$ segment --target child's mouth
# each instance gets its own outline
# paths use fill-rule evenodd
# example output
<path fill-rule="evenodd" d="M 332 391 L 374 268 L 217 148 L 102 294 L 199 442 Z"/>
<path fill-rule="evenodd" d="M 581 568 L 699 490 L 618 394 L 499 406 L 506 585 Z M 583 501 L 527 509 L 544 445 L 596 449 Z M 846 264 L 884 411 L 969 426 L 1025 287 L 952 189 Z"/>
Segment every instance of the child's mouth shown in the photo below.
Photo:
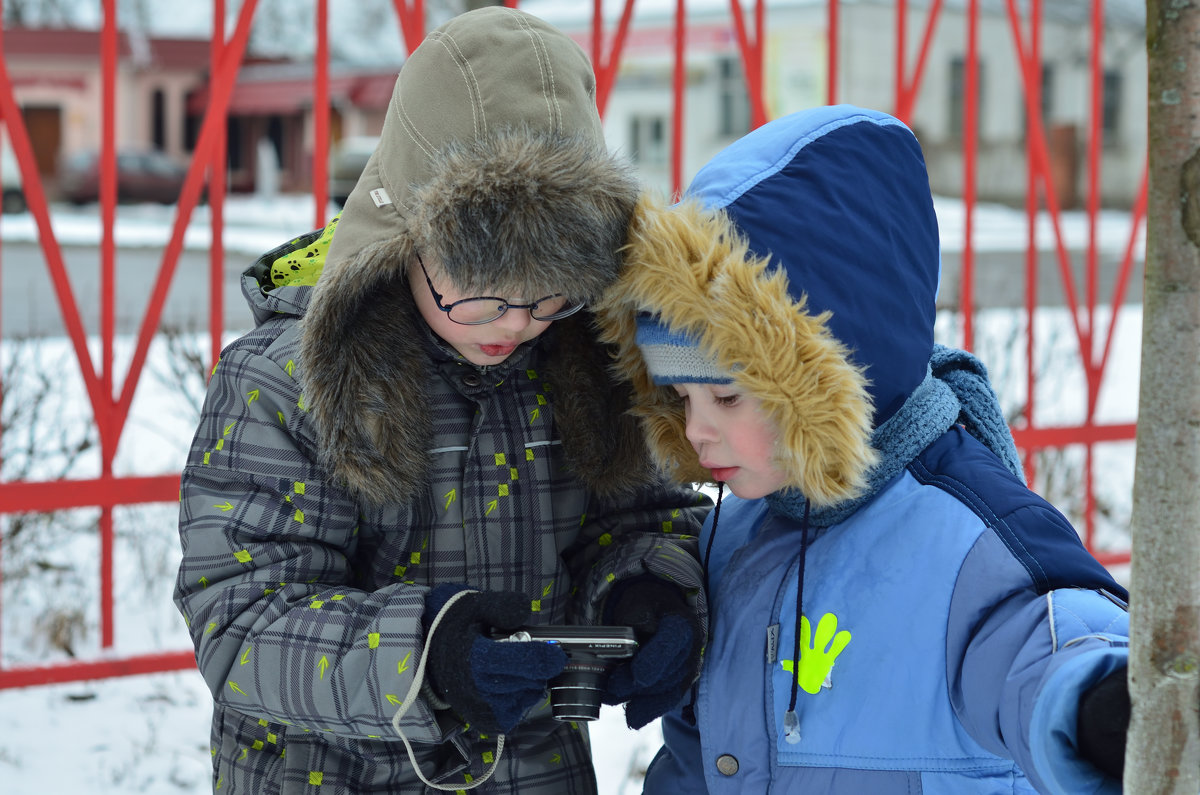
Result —
<path fill-rule="evenodd" d="M 738 468 L 736 467 L 717 467 L 710 470 L 715 481 L 722 482 L 727 482 L 736 472 Z"/>
<path fill-rule="evenodd" d="M 502 357 L 510 355 L 518 345 L 514 344 L 501 345 L 499 344 L 481 344 L 480 349 L 486 356 L 493 357 Z"/>

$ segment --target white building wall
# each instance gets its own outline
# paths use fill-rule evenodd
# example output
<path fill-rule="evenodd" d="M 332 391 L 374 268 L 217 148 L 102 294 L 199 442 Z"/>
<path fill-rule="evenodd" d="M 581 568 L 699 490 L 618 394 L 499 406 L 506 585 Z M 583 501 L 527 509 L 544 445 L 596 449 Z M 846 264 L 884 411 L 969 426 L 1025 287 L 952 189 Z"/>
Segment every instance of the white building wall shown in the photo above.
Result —
<path fill-rule="evenodd" d="M 58 56 L 54 58 L 23 60 L 18 67 L 9 67 L 15 83 L 14 95 L 19 107 L 42 106 L 59 108 L 61 121 L 58 160 L 59 164 L 76 152 L 99 149 L 105 116 L 102 103 L 103 78 L 94 57 L 74 59 Z M 121 64 L 117 69 L 114 122 L 116 140 L 121 148 L 152 148 L 152 98 L 156 88 L 164 91 L 167 153 L 184 163 L 189 156 L 184 147 L 185 94 L 199 84 L 201 76 L 193 73 L 143 71 Z"/>
<path fill-rule="evenodd" d="M 60 143 L 57 158 L 60 163 L 64 157 L 77 150 L 88 146 L 97 138 L 96 131 L 101 128 L 100 97 L 102 81 L 99 71 L 94 68 L 95 59 L 57 58 L 36 58 L 18 70 L 9 65 L 9 74 L 14 83 L 14 97 L 18 106 L 58 107 L 60 111 Z"/>
<path fill-rule="evenodd" d="M 981 17 L 977 37 L 980 68 L 976 193 L 978 199 L 1023 204 L 1027 189 L 1023 82 L 1013 32 L 1003 4 L 989 4 Z M 764 77 L 768 113 L 773 117 L 826 102 L 827 60 L 827 6 L 812 0 L 774 0 L 768 4 Z M 935 27 L 910 122 L 923 144 L 935 193 L 962 195 L 964 150 L 951 100 L 952 62 L 967 55 L 967 15 L 959 4 L 945 3 Z M 1049 14 L 1041 26 L 1041 59 L 1053 69 L 1050 115 L 1044 120 L 1048 147 L 1055 127 L 1074 125 L 1074 145 L 1053 153 L 1055 171 L 1074 175 L 1073 186 L 1062 185 L 1061 199 L 1082 202 L 1087 196 L 1086 161 L 1091 111 L 1091 22 L 1065 22 Z M 1117 132 L 1106 137 L 1101 160 L 1101 194 L 1105 205 L 1128 206 L 1135 198 L 1146 154 L 1146 65 L 1142 27 L 1127 25 L 1106 31 L 1104 64 L 1122 74 L 1123 89 Z M 840 2 L 837 100 L 896 112 L 895 3 L 890 0 Z M 727 3 L 691 1 L 686 5 L 689 25 L 688 82 L 683 170 L 684 188 L 698 169 L 733 138 L 718 136 L 719 59 L 739 53 L 732 34 L 723 38 L 703 29 L 733 30 Z M 613 148 L 629 151 L 629 129 L 634 115 L 658 112 L 671 122 L 671 43 L 673 4 L 638 3 L 631 30 L 661 29 L 663 44 L 654 51 L 628 46 L 605 115 L 605 131 Z M 522 6 L 573 33 L 587 47 L 591 2 L 527 2 Z M 912 1 L 906 23 L 906 80 L 911 83 L 928 18 L 928 9 Z M 639 166 L 645 180 L 658 187 L 669 188 L 668 166 Z M 742 0 L 750 33 L 755 0 Z M 606 20 L 606 31 L 611 35 L 616 17 Z M 1022 23 L 1026 43 L 1029 37 L 1028 24 Z"/>
<path fill-rule="evenodd" d="M 979 199 L 1021 203 L 1027 192 L 1024 83 L 1012 29 L 1006 13 L 981 14 L 977 37 L 979 67 L 976 193 Z M 967 19 L 963 11 L 947 4 L 937 21 L 910 122 L 925 148 L 934 191 L 954 196 L 963 192 L 964 145 L 954 129 L 956 114 L 951 111 L 951 65 L 955 58 L 966 60 L 967 51 Z M 1040 29 L 1042 62 L 1051 68 L 1049 115 L 1043 120 L 1051 157 L 1061 160 L 1071 153 L 1054 151 L 1052 129 L 1071 125 L 1075 131 L 1073 160 L 1053 165 L 1075 175 L 1073 192 L 1077 203 L 1086 197 L 1086 157 L 1091 115 L 1091 26 L 1052 19 L 1045 19 Z M 1146 148 L 1146 63 L 1140 28 L 1107 29 L 1104 42 L 1104 67 L 1122 74 L 1123 90 L 1118 114 L 1119 132 L 1108 135 L 1101 160 L 1101 197 L 1107 205 L 1126 206 L 1134 201 Z M 889 110 L 895 110 L 895 35 L 893 3 L 843 3 L 839 100 Z M 910 7 L 906 29 L 906 81 L 911 81 L 928 18 L 927 9 Z M 1028 47 L 1029 31 L 1025 25 L 1023 47 Z"/>

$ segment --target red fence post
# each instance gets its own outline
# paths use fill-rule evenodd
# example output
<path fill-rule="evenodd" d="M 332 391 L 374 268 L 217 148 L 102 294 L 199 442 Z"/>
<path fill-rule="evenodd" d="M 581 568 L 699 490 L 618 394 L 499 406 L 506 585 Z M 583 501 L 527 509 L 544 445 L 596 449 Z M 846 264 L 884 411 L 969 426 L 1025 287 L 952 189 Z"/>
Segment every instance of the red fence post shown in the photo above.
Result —
<path fill-rule="evenodd" d="M 677 199 L 682 195 L 683 185 L 683 176 L 682 161 L 684 145 L 683 131 L 686 125 L 684 113 L 686 82 L 686 0 L 676 0 L 674 35 L 673 109 L 671 174 L 672 196 Z"/>
<path fill-rule="evenodd" d="M 741 52 L 746 86 L 751 105 L 751 129 L 759 127 L 769 119 L 764 94 L 763 71 L 765 19 L 765 0 L 755 0 L 755 29 L 753 41 L 748 36 L 740 0 L 731 0 L 731 8 L 735 31 Z"/>
<path fill-rule="evenodd" d="M 827 0 L 827 68 L 826 103 L 831 105 L 838 103 L 838 86 L 840 54 L 839 50 L 840 36 L 839 11 L 840 9 L 839 0 Z"/>
<path fill-rule="evenodd" d="M 222 333 L 224 326 L 224 206 L 226 183 L 227 141 L 222 135 L 214 146 L 211 164 L 208 170 L 208 200 L 210 212 L 209 290 L 210 302 L 209 332 L 210 336 L 210 371 L 219 359 L 222 348 Z M 224 28 L 225 14 L 225 0 L 213 0 L 213 19 L 210 55 L 210 72 L 215 74 L 226 47 Z"/>
<path fill-rule="evenodd" d="M 316 17 L 316 39 L 317 43 L 314 67 L 315 85 L 313 108 L 314 138 L 312 187 L 315 207 L 314 229 L 322 228 L 326 221 L 326 208 L 328 200 L 328 188 L 327 177 L 328 167 L 330 102 L 329 89 L 328 8 L 328 0 L 317 0 Z"/>
<path fill-rule="evenodd" d="M 91 480 L 0 483 L 0 513 L 80 507 L 100 508 L 100 646 L 104 649 L 112 648 L 114 636 L 113 534 L 112 508 L 118 505 L 173 501 L 178 498 L 178 474 L 146 478 L 113 476 L 112 463 L 151 339 L 155 334 L 182 245 L 183 234 L 200 193 L 204 168 L 224 168 L 212 163 L 213 153 L 224 149 L 216 145 L 218 135 L 223 139 L 225 110 L 248 37 L 256 0 L 245 0 L 231 45 L 223 50 L 221 66 L 212 73 L 216 85 L 225 87 L 214 95 L 177 207 L 174 226 L 119 398 L 114 399 L 112 343 L 115 335 L 115 249 L 113 237 L 116 199 L 114 110 L 118 41 L 114 0 L 104 0 L 104 26 L 101 37 L 104 109 L 101 136 L 101 217 L 104 225 L 101 246 L 101 372 L 97 374 L 88 351 L 82 320 L 49 218 L 49 208 L 23 121 L 9 126 L 15 154 L 22 163 L 23 182 L 67 330 L 78 360 L 101 443 L 101 476 Z M 141 672 L 171 662 L 177 669 L 186 657 L 179 652 L 56 666 L 48 681 L 65 681 L 62 677 L 86 678 Z M 21 119 L 5 63 L 0 63 L 0 115 L 9 121 Z M 42 680 L 28 668 L 0 669 L 0 689 Z"/>
<path fill-rule="evenodd" d="M 606 55 L 603 49 L 603 34 L 604 26 L 602 12 L 602 0 L 594 0 L 592 30 L 592 50 L 591 57 L 597 76 L 597 106 L 599 114 L 603 119 L 611 90 L 614 85 L 632 16 L 634 0 L 625 0 L 622 14 L 611 47 Z"/>

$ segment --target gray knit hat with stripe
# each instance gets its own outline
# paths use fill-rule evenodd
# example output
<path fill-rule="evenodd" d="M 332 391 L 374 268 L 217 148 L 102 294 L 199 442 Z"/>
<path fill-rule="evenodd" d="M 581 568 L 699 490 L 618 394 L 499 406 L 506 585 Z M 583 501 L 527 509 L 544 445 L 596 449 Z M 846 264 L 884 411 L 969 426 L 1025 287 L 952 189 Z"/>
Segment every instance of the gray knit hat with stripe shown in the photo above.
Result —
<path fill-rule="evenodd" d="M 647 370 L 654 384 L 660 386 L 683 383 L 728 384 L 733 382 L 733 375 L 720 368 L 716 361 L 702 350 L 698 338 L 685 332 L 675 330 L 663 323 L 660 316 L 645 312 L 637 314 L 636 323 L 636 343 Z"/>

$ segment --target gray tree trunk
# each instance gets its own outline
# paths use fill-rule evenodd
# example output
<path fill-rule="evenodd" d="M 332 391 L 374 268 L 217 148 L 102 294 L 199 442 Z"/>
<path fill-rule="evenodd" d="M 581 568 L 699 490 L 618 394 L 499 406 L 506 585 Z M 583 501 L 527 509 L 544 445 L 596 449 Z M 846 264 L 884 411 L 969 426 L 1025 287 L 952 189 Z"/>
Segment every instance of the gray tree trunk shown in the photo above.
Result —
<path fill-rule="evenodd" d="M 1195 794 L 1200 791 L 1200 440 L 1200 9 L 1195 2 L 1147 0 L 1146 10 L 1149 83 L 1149 185 L 1141 374 L 1132 527 L 1133 532 L 1130 683 L 1133 711 L 1127 747 L 1124 787 L 1127 794 Z"/>

